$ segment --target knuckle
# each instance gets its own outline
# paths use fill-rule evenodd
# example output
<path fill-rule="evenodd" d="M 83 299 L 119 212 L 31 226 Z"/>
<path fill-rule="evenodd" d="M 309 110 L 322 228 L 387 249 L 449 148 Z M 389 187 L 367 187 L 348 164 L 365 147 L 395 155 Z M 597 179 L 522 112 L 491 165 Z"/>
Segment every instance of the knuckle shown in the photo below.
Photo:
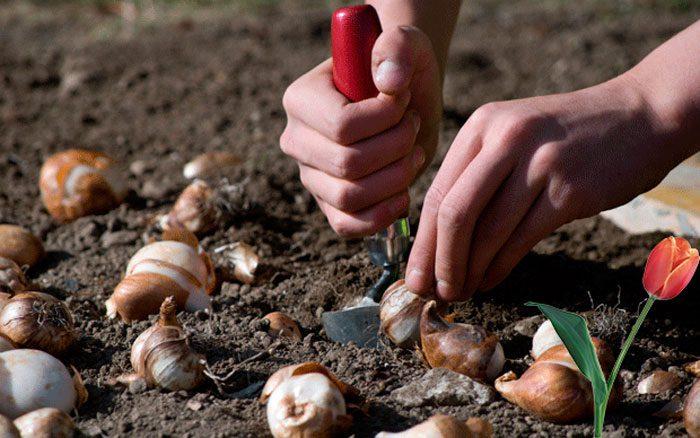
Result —
<path fill-rule="evenodd" d="M 438 212 L 438 223 L 440 227 L 449 230 L 456 230 L 464 227 L 468 218 L 464 208 L 453 201 L 446 199 L 440 206 Z"/>
<path fill-rule="evenodd" d="M 283 95 L 282 102 L 283 107 L 288 114 L 292 112 L 294 107 L 294 103 L 296 102 L 298 93 L 297 89 L 298 80 L 287 87 Z"/>
<path fill-rule="evenodd" d="M 288 124 L 282 133 L 279 140 L 280 148 L 285 155 L 291 155 L 292 143 L 291 135 L 289 126 Z"/>
<path fill-rule="evenodd" d="M 353 113 L 345 107 L 343 110 L 336 114 L 330 115 L 327 121 L 328 126 L 330 126 L 329 133 L 332 141 L 342 145 L 348 145 L 351 143 Z"/>
<path fill-rule="evenodd" d="M 339 235 L 343 237 L 351 237 L 355 232 L 354 228 L 350 221 L 336 214 L 330 214 L 328 217 L 328 221 L 332 229 Z"/>
<path fill-rule="evenodd" d="M 474 123 L 480 123 L 484 122 L 494 116 L 498 111 L 500 107 L 498 103 L 494 102 L 490 102 L 479 107 L 474 111 L 469 119 Z"/>
<path fill-rule="evenodd" d="M 355 151 L 348 149 L 336 155 L 333 159 L 331 165 L 333 169 L 335 176 L 340 178 L 353 180 L 364 176 L 365 166 L 360 158 L 359 154 Z"/>
<path fill-rule="evenodd" d="M 428 190 L 425 196 L 423 204 L 423 209 L 424 209 L 435 214 L 439 211 L 440 206 L 446 194 L 444 190 L 437 186 L 432 185 Z"/>
<path fill-rule="evenodd" d="M 332 202 L 335 207 L 342 211 L 351 211 L 355 204 L 356 194 L 354 188 L 347 184 L 342 184 L 334 191 L 333 202 Z"/>
<path fill-rule="evenodd" d="M 573 211 L 578 206 L 585 202 L 584 195 L 578 184 L 563 180 L 551 182 L 548 191 L 548 198 L 554 210 L 558 212 Z"/>

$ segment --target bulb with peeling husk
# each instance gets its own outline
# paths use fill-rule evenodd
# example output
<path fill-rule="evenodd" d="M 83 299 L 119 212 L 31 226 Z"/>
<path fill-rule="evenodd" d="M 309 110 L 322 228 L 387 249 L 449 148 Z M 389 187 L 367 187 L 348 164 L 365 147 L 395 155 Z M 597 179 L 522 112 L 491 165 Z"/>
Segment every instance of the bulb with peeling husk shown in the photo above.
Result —
<path fill-rule="evenodd" d="M 118 315 L 126 322 L 146 319 L 149 315 L 157 313 L 161 304 L 166 297 L 173 295 L 178 308 L 190 311 L 209 310 L 211 303 L 211 295 L 216 285 L 216 275 L 210 259 L 193 234 L 184 228 L 164 230 L 163 236 L 164 240 L 147 245 L 137 252 L 129 261 L 124 279 L 119 283 L 106 303 L 108 317 L 114 318 Z"/>
<path fill-rule="evenodd" d="M 127 195 L 127 188 L 125 184 L 124 172 L 114 160 L 103 153 L 85 150 L 72 149 L 52 155 L 43 165 L 40 172 L 40 186 L 41 196 L 46 208 L 54 219 L 61 222 L 68 222 L 87 215 L 107 212 L 121 203 Z"/>
<path fill-rule="evenodd" d="M 489 438 L 494 434 L 490 423 L 478 418 L 471 418 L 466 422 L 460 421 L 449 415 L 438 414 L 432 416 L 427 420 L 407 430 L 400 432 L 380 432 L 375 438 Z"/>
<path fill-rule="evenodd" d="M 559 343 L 538 355 L 535 361 L 519 379 L 513 372 L 509 372 L 495 380 L 495 388 L 506 399 L 533 414 L 547 421 L 555 423 L 567 423 L 589 417 L 593 412 L 593 397 L 591 384 L 585 376 L 581 373 L 564 345 Z M 613 360 L 612 352 L 601 339 L 593 338 L 593 343 L 603 371 L 607 375 L 612 368 Z M 614 407 L 620 395 L 620 388 L 618 384 L 611 394 L 609 406 Z M 533 347 L 533 352 L 537 350 Z"/>
<path fill-rule="evenodd" d="M 232 268 L 232 277 L 246 284 L 252 284 L 255 279 L 255 275 L 259 262 L 259 257 L 252 246 L 241 242 L 235 242 L 223 246 L 215 250 L 216 253 L 223 253 L 224 262 Z"/>
<path fill-rule="evenodd" d="M 204 357 L 192 351 L 185 333 L 176 318 L 176 307 L 173 297 L 168 297 L 162 302 L 159 318 L 156 324 L 139 335 L 132 345 L 131 354 L 131 362 L 136 374 L 121 377 L 122 382 L 128 382 L 137 378 L 143 378 L 149 386 L 156 386 L 171 390 L 191 390 L 198 386 L 204 379 Z"/>
<path fill-rule="evenodd" d="M 426 299 L 408 290 L 402 278 L 390 286 L 384 293 L 380 303 L 380 319 L 381 323 L 380 328 L 383 334 L 395 344 L 401 347 L 408 348 L 417 344 L 420 340 L 420 326 L 421 312 L 426 302 Z"/>
<path fill-rule="evenodd" d="M 220 211 L 216 204 L 214 193 L 210 186 L 205 182 L 201 180 L 196 180 L 184 189 L 168 214 L 161 217 L 160 223 L 162 228 L 165 229 L 179 226 L 183 226 L 195 234 L 203 234 L 215 228 L 219 219 Z"/>
<path fill-rule="evenodd" d="M 0 256 L 0 293 L 7 293 L 11 294 L 28 290 L 30 286 L 24 274 L 24 271 L 13 260 Z"/>
<path fill-rule="evenodd" d="M 0 334 L 8 339 L 19 348 L 33 348 L 42 350 L 54 355 L 59 355 L 66 351 L 76 339 L 76 334 L 71 312 L 63 302 L 50 295 L 38 292 L 24 292 L 16 295 L 6 302 L 0 311 Z"/>
<path fill-rule="evenodd" d="M 52 407 L 67 413 L 76 408 L 86 400 L 87 393 L 78 374 L 71 378 L 69 371 L 58 359 L 43 351 L 28 349 L 16 349 L 0 353 L 0 400 L 0 414 L 12 419 L 41 408 Z"/>
<path fill-rule="evenodd" d="M 681 379 L 676 373 L 660 370 L 655 370 L 654 372 L 640 381 L 637 387 L 638 393 L 643 394 L 658 394 L 675 388 L 681 383 Z"/>
<path fill-rule="evenodd" d="M 335 436 L 348 428 L 352 421 L 352 417 L 346 414 L 346 402 L 360 402 L 360 396 L 356 389 L 340 380 L 322 365 L 313 361 L 281 368 L 270 377 L 263 388 L 260 401 L 268 404 L 267 409 L 268 421 L 273 437 L 302 437 L 319 438 Z"/>
<path fill-rule="evenodd" d="M 564 344 L 563 342 L 555 330 L 550 320 L 547 320 L 542 323 L 533 336 L 531 354 L 533 358 L 536 358 L 546 351 L 555 346 Z"/>
<path fill-rule="evenodd" d="M 438 314 L 435 301 L 430 301 L 423 307 L 420 325 L 420 334 L 423 354 L 429 365 L 434 368 L 443 367 L 481 381 L 491 381 L 501 372 L 505 359 L 502 347 L 496 336 L 488 333 L 483 327 L 473 325 L 447 322 Z"/>
<path fill-rule="evenodd" d="M 239 157 L 229 152 L 223 151 L 211 151 L 199 155 L 185 165 L 183 169 L 183 175 L 188 179 L 209 177 L 218 175 L 223 176 L 234 167 L 240 164 L 242 161 Z"/>
<path fill-rule="evenodd" d="M 696 380 L 687 397 L 685 402 L 683 414 L 684 423 L 686 430 L 691 438 L 700 438 L 700 380 Z"/>
<path fill-rule="evenodd" d="M 71 418 L 64 412 L 54 408 L 42 408 L 23 415 L 14 421 L 15 426 L 23 437 L 49 438 L 73 438 L 75 426 Z"/>

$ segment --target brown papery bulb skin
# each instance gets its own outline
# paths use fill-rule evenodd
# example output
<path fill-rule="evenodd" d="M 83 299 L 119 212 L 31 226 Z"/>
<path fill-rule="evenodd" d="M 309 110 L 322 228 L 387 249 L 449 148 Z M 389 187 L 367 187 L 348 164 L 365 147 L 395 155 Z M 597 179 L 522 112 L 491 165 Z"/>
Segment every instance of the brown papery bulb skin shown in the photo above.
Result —
<path fill-rule="evenodd" d="M 195 234 L 203 234 L 215 228 L 219 219 L 220 211 L 216 204 L 213 190 L 207 183 L 201 180 L 196 180 L 183 190 L 169 213 L 163 217 L 161 224 L 164 229 L 179 225 L 183 226 Z"/>
<path fill-rule="evenodd" d="M 418 424 L 411 428 L 401 432 L 381 432 L 374 438 L 467 438 L 478 437 L 478 435 L 473 435 L 466 423 L 458 420 L 451 416 L 442 414 L 436 414 L 423 422 Z"/>
<path fill-rule="evenodd" d="M 292 339 L 299 341 L 302 339 L 300 330 L 296 322 L 287 315 L 281 312 L 271 312 L 262 318 L 267 321 L 269 325 L 268 329 L 268 333 L 275 338 L 279 337 Z"/>
<path fill-rule="evenodd" d="M 683 414 L 684 424 L 687 432 L 691 438 L 700 438 L 700 380 L 696 380 L 689 393 L 685 402 Z"/>
<path fill-rule="evenodd" d="M 211 151 L 199 155 L 185 165 L 183 169 L 183 176 L 188 179 L 201 178 L 212 176 L 222 176 L 233 167 L 243 162 L 239 157 L 229 152 L 223 151 Z"/>
<path fill-rule="evenodd" d="M 14 422 L 22 437 L 45 438 L 73 438 L 75 426 L 71 418 L 66 413 L 54 408 L 43 408 L 31 412 L 17 418 Z"/>
<path fill-rule="evenodd" d="M 480 381 L 492 381 L 501 371 L 505 360 L 502 347 L 496 336 L 488 333 L 483 327 L 467 324 L 449 323 L 442 319 L 436 310 L 436 301 L 430 301 L 423 308 L 420 325 L 420 332 L 423 354 L 429 365 L 434 368 L 446 368 Z"/>
<path fill-rule="evenodd" d="M 519 379 L 512 371 L 496 379 L 495 387 L 504 398 L 533 414 L 547 421 L 555 423 L 568 423 L 587 418 L 593 414 L 593 396 L 590 382 L 578 369 L 564 345 L 557 345 L 542 353 L 537 359 Z M 601 366 L 606 374 L 610 371 L 613 361 L 612 353 L 603 341 L 594 338 L 594 344 Z M 613 407 L 619 398 L 620 390 L 619 385 L 612 393 L 608 406 Z"/>
<path fill-rule="evenodd" d="M 124 322 L 146 319 L 149 315 L 157 313 L 160 306 L 165 298 L 173 296 L 178 309 L 191 311 L 208 310 L 211 305 L 211 294 L 216 286 L 216 275 L 209 256 L 199 245 L 195 235 L 183 228 L 175 230 L 169 230 L 163 233 L 164 238 L 171 239 L 149 244 L 139 250 L 129 261 L 124 279 L 118 284 L 110 298 L 106 302 L 107 314 L 111 319 L 119 315 Z"/>
<path fill-rule="evenodd" d="M 42 350 L 53 355 L 60 355 L 70 347 L 76 338 L 76 334 L 72 314 L 65 304 L 51 295 L 38 292 L 27 292 L 18 294 L 11 298 L 0 311 L 0 334 L 8 339 L 19 348 L 26 348 Z"/>
<path fill-rule="evenodd" d="M 191 390 L 197 387 L 204 379 L 204 357 L 192 351 L 185 333 L 176 318 L 176 305 L 173 298 L 169 297 L 165 299 L 161 306 L 159 319 L 156 324 L 139 335 L 132 346 L 131 355 L 131 362 L 136 374 L 145 379 L 148 385 L 161 387 L 170 390 Z"/>
<path fill-rule="evenodd" d="M 87 215 L 105 213 L 120 204 L 125 198 L 127 191 L 124 181 L 124 176 L 113 159 L 104 154 L 99 152 L 77 149 L 72 149 L 52 155 L 43 165 L 40 172 L 40 181 L 41 197 L 46 208 L 54 219 L 60 222 L 68 222 Z"/>
<path fill-rule="evenodd" d="M 260 403 L 266 403 L 273 391 L 283 382 L 291 377 L 311 373 L 319 373 L 324 375 L 332 381 L 346 399 L 355 400 L 360 400 L 360 393 L 353 387 L 343 382 L 339 379 L 329 370 L 321 364 L 316 362 L 306 362 L 302 363 L 286 366 L 278 370 L 270 376 L 263 387 L 260 398 Z"/>
<path fill-rule="evenodd" d="M 30 287 L 29 283 L 26 278 L 23 271 L 13 260 L 0 256 L 0 293 L 7 293 L 11 294 L 28 290 Z"/>
<path fill-rule="evenodd" d="M 389 287 L 384 293 L 380 302 L 380 331 L 397 346 L 405 348 L 409 348 L 416 345 L 420 340 L 420 328 L 421 312 L 427 300 L 412 292 L 406 287 L 404 279 L 400 279 Z"/>
<path fill-rule="evenodd" d="M 0 256 L 12 260 L 21 267 L 35 265 L 45 254 L 44 248 L 39 238 L 24 228 L 19 226 L 7 224 L 0 224 Z"/>

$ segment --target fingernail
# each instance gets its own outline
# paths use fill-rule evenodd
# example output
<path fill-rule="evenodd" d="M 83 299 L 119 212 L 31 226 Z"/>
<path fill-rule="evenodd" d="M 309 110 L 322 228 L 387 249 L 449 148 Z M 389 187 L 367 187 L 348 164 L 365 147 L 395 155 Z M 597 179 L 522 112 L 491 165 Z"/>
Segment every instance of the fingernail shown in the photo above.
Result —
<path fill-rule="evenodd" d="M 390 90 L 394 90 L 400 87 L 403 81 L 403 69 L 401 65 L 389 59 L 385 59 L 378 67 L 375 74 L 375 84 L 381 89 L 389 91 Z"/>
<path fill-rule="evenodd" d="M 452 289 L 450 285 L 450 284 L 443 280 L 438 280 L 437 283 L 436 290 L 437 294 L 440 298 L 444 299 L 447 297 L 451 297 L 452 293 Z"/>
<path fill-rule="evenodd" d="M 409 272 L 406 277 L 406 282 L 408 283 L 412 283 L 413 285 L 418 284 L 422 284 L 425 282 L 423 281 L 425 276 L 422 270 L 416 268 L 412 268 Z"/>
<path fill-rule="evenodd" d="M 416 170 L 420 169 L 423 165 L 425 161 L 426 157 L 425 158 L 425 153 L 422 147 L 418 146 L 416 146 L 413 157 L 413 161 L 414 167 Z"/>
<path fill-rule="evenodd" d="M 421 124 L 421 120 L 420 116 L 418 112 L 414 110 L 412 110 L 410 116 L 416 133 L 419 132 Z"/>

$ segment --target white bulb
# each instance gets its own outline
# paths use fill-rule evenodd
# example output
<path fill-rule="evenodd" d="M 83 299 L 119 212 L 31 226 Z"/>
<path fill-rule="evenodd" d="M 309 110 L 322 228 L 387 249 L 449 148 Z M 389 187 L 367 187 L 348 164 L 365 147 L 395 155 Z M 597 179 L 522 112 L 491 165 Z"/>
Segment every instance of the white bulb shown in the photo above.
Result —
<path fill-rule="evenodd" d="M 0 398 L 3 402 L 0 406 L 0 413 L 12 419 L 32 411 L 46 407 L 52 407 L 68 413 L 75 405 L 77 396 L 73 381 L 66 367 L 57 359 L 43 351 L 27 349 L 16 349 L 0 353 Z"/>
<path fill-rule="evenodd" d="M 537 330 L 533 337 L 531 355 L 536 359 L 544 352 L 557 345 L 564 344 L 555 330 L 550 320 L 546 320 Z"/>
<path fill-rule="evenodd" d="M 267 404 L 267 418 L 272 435 L 276 438 L 288 438 L 301 436 L 308 437 L 330 437 L 337 433 L 340 421 L 344 420 L 346 413 L 346 405 L 342 394 L 335 384 L 325 375 L 318 373 L 310 373 L 291 377 L 285 380 L 274 389 Z"/>

